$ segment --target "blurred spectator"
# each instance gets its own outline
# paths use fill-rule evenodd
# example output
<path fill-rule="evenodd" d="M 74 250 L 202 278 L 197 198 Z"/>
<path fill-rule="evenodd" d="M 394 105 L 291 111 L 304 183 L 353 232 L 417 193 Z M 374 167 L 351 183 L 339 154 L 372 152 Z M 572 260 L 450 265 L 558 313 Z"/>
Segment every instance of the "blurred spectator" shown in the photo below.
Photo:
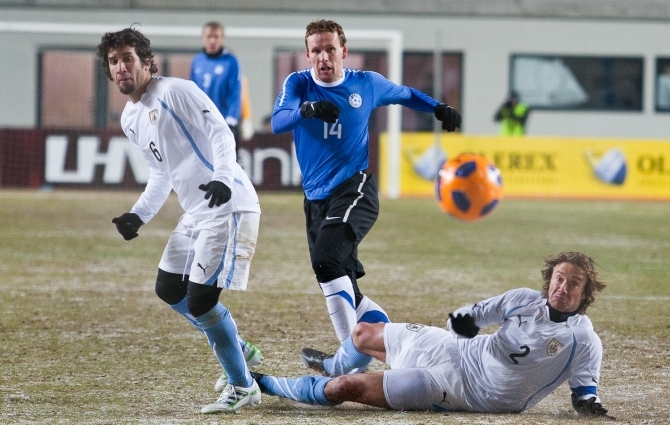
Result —
<path fill-rule="evenodd" d="M 507 99 L 495 114 L 494 119 L 497 122 L 501 122 L 499 135 L 510 136 L 524 135 L 526 132 L 526 127 L 525 125 L 530 111 L 528 106 L 520 101 L 518 93 L 512 91 Z"/>

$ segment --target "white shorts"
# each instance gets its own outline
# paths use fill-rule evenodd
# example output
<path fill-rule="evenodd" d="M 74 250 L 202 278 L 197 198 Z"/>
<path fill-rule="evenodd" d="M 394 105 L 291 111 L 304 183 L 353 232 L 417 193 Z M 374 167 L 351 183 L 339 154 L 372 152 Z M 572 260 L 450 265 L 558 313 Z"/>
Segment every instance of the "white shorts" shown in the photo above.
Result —
<path fill-rule="evenodd" d="M 384 342 L 386 350 L 386 362 L 392 369 L 384 372 L 383 386 L 386 400 L 391 408 L 398 410 L 419 410 L 452 411 L 469 410 L 464 400 L 463 378 L 459 364 L 458 344 L 455 337 L 446 329 L 418 324 L 396 323 L 387 323 L 384 328 Z"/>
<path fill-rule="evenodd" d="M 220 287 L 225 289 L 246 290 L 250 265 L 255 251 L 261 214 L 246 212 L 237 212 L 195 222 L 185 213 L 171 234 L 159 264 L 159 268 L 169 273 L 189 275 L 189 280 L 196 283 Z"/>

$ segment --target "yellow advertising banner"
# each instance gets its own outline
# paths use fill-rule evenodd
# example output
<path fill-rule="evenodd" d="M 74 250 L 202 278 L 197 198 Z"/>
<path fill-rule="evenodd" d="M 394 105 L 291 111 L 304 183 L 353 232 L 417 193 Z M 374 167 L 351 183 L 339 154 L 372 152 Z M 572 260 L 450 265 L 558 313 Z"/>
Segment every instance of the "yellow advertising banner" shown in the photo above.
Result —
<path fill-rule="evenodd" d="M 448 135 L 435 136 L 431 133 L 402 133 L 401 145 L 400 196 L 432 196 L 434 192 L 434 180 L 440 166 L 445 160 L 466 152 L 481 154 L 496 164 L 501 170 L 505 196 L 530 197 L 659 200 L 670 200 L 670 141 L 575 138 L 515 137 Z M 386 188 L 389 176 L 387 166 L 388 142 L 384 133 L 380 138 L 380 188 Z"/>

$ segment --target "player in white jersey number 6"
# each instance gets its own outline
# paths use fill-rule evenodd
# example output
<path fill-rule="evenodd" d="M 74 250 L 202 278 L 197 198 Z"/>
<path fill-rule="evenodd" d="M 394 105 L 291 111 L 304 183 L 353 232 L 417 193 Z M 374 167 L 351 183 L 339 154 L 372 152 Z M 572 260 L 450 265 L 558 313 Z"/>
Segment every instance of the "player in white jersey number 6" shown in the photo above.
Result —
<path fill-rule="evenodd" d="M 263 393 L 289 398 L 303 403 L 330 406 L 349 401 L 398 410 L 464 411 L 490 413 L 517 413 L 529 409 L 551 393 L 565 381 L 570 384 L 572 408 L 579 414 L 589 416 L 603 416 L 607 414 L 597 394 L 602 354 L 601 342 L 585 312 L 595 299 L 595 293 L 606 286 L 599 281 L 593 260 L 580 252 L 564 252 L 555 257 L 546 258 L 542 274 L 544 284 L 541 292 L 526 288 L 516 289 L 460 309 L 449 315 L 446 329 L 417 324 L 359 323 L 352 334 L 332 357 L 323 354 L 309 366 L 327 376 L 306 376 L 295 379 L 275 377 L 253 373 Z M 385 362 L 391 369 L 376 373 L 346 374 L 369 361 L 371 356 Z M 480 328 L 499 323 L 500 327 L 494 334 L 477 335 Z"/>
<path fill-rule="evenodd" d="M 247 175 L 237 163 L 233 136 L 223 117 L 209 97 L 192 82 L 182 79 L 153 76 L 157 71 L 149 40 L 135 29 L 128 28 L 121 31 L 105 34 L 96 51 L 105 73 L 129 99 L 121 116 L 121 127 L 131 143 L 143 153 L 150 170 L 149 179 L 145 189 L 130 211 L 111 220 L 126 241 L 138 236 L 138 229 L 153 218 L 174 189 L 184 213 L 170 236 L 159 264 L 155 288 L 156 294 L 173 309 L 205 334 L 226 375 L 221 394 L 216 403 L 205 406 L 201 413 L 233 412 L 244 406 L 260 404 L 260 392 L 246 364 L 261 361 L 260 351 L 240 338 L 230 311 L 218 301 L 222 289 L 246 289 L 250 266 L 257 240 L 260 212 L 258 197 Z"/>

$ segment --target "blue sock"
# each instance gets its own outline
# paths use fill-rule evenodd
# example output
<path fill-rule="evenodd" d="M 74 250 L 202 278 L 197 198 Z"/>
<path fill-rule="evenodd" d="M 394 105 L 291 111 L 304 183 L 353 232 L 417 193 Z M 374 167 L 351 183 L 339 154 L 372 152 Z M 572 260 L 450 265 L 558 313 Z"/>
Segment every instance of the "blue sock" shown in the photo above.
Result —
<path fill-rule="evenodd" d="M 305 376 L 298 378 L 282 378 L 265 375 L 258 382 L 260 388 L 263 393 L 273 396 L 279 396 L 303 403 L 315 405 L 332 406 L 336 404 L 328 400 L 324 393 L 325 385 L 333 378 L 317 376 Z"/>
<path fill-rule="evenodd" d="M 355 346 L 350 335 L 342 344 L 335 354 L 332 359 L 325 359 L 323 363 L 324 368 L 329 375 L 334 377 L 347 374 L 353 370 L 363 368 L 370 364 L 373 359 L 371 356 L 361 353 Z"/>
<path fill-rule="evenodd" d="M 228 382 L 233 385 L 237 386 L 248 387 L 252 385 L 252 379 L 246 364 L 242 350 L 237 335 L 237 328 L 228 309 L 224 307 L 220 302 L 216 306 L 206 313 L 195 318 L 199 328 L 204 332 L 209 340 L 215 355 L 228 375 Z"/>
<path fill-rule="evenodd" d="M 174 305 L 170 305 L 171 308 L 183 316 L 192 325 L 199 330 L 201 330 L 196 321 L 193 315 L 188 310 L 186 298 L 183 298 L 179 303 Z M 243 351 L 247 342 L 242 339 L 238 334 L 237 339 L 240 346 Z M 208 339 L 211 347 L 212 342 Z"/>
<path fill-rule="evenodd" d="M 237 340 L 243 352 L 246 345 L 246 341 L 242 339 L 238 334 L 237 336 Z"/>
<path fill-rule="evenodd" d="M 189 311 L 187 305 L 186 297 L 184 297 L 179 303 L 169 306 L 174 310 L 180 314 L 184 317 L 195 327 L 199 329 L 199 327 L 193 315 Z"/>

